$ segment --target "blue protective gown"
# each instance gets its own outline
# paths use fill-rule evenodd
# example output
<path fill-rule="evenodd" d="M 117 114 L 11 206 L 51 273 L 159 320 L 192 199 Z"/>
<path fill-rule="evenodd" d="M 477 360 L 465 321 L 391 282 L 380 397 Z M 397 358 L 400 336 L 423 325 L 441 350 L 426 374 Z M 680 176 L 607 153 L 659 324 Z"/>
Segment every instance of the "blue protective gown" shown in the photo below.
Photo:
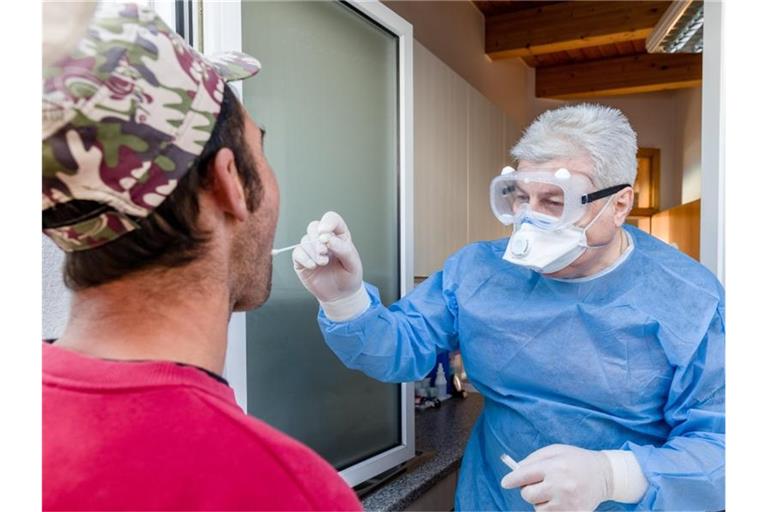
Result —
<path fill-rule="evenodd" d="M 437 351 L 460 349 L 469 378 L 485 399 L 484 410 L 475 425 L 463 457 L 455 504 L 457 510 L 532 510 L 532 506 L 522 500 L 519 489 L 504 490 L 499 482 L 509 470 L 498 458 L 504 451 L 518 461 L 546 445 L 560 443 L 594 450 L 611 449 L 633 450 L 650 485 L 638 505 L 604 502 L 598 510 L 653 509 L 662 510 L 719 510 L 724 508 L 724 303 L 723 289 L 715 277 L 700 264 L 666 244 L 630 226 L 625 226 L 636 246 L 623 263 L 608 274 L 586 282 L 565 282 L 551 279 L 501 259 L 508 239 L 470 244 L 447 259 L 444 268 L 387 309 L 381 304 L 376 288 L 367 285 L 373 305 L 359 317 L 345 323 L 330 322 L 321 310 L 318 321 L 328 344 L 344 364 L 385 382 L 402 382 L 420 379 L 434 367 Z"/>

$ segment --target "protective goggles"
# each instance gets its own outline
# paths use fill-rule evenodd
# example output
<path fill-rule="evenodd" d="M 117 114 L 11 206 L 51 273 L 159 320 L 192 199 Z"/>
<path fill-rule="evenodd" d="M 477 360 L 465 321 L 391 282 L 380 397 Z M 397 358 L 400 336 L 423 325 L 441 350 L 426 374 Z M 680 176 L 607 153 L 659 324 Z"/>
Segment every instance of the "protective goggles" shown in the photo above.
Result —
<path fill-rule="evenodd" d="M 554 230 L 573 224 L 585 215 L 589 203 L 616 193 L 630 185 L 622 184 L 591 192 L 593 186 L 588 178 L 581 174 L 573 173 L 564 168 L 556 170 L 533 170 L 517 171 L 507 166 L 490 184 L 490 199 L 492 211 L 501 222 L 506 225 L 514 224 L 518 225 L 527 222 L 543 229 Z"/>

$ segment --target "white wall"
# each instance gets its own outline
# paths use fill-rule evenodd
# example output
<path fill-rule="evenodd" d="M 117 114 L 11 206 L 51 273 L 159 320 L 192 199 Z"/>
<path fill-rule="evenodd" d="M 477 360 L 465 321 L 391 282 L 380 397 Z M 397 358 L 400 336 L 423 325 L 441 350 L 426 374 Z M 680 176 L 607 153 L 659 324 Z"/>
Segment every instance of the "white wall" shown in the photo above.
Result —
<path fill-rule="evenodd" d="M 702 90 L 699 88 L 685 89 L 678 91 L 679 104 L 678 119 L 678 125 L 681 132 L 681 153 L 682 181 L 681 202 L 685 203 L 701 198 L 701 177 L 702 169 L 701 162 L 702 112 Z"/>
<path fill-rule="evenodd" d="M 470 0 L 422 1 L 383 0 L 384 4 L 411 23 L 414 29 L 414 38 L 464 80 L 508 115 L 518 124 L 524 123 L 527 118 L 528 101 L 526 96 L 527 78 L 527 66 L 519 59 L 512 59 L 492 61 L 485 54 L 485 17 Z"/>
<path fill-rule="evenodd" d="M 466 244 L 467 220 L 467 162 L 468 88 L 465 82 L 443 62 L 436 58 L 422 45 L 415 41 L 413 54 L 414 60 L 414 231 L 415 245 L 414 260 L 416 276 L 427 276 L 439 268 L 445 257 Z"/>
<path fill-rule="evenodd" d="M 45 235 L 41 235 L 42 239 L 42 275 L 43 327 L 42 334 L 44 339 L 58 338 L 61 334 L 67 321 L 71 294 L 63 283 L 61 270 L 64 260 L 64 253 L 51 241 Z"/>
<path fill-rule="evenodd" d="M 489 183 L 506 163 L 509 137 L 517 137 L 522 123 L 505 113 L 421 44 L 414 42 L 414 202 L 415 276 L 427 276 L 440 269 L 448 256 L 471 241 L 493 239 L 505 236 L 505 229 L 492 214 L 489 204 Z"/>
<path fill-rule="evenodd" d="M 466 171 L 467 187 L 467 243 L 480 240 L 493 240 L 504 236 L 506 229 L 494 216 L 490 207 L 489 194 L 490 183 L 500 172 L 505 163 L 506 146 L 505 139 L 505 116 L 503 112 L 475 89 L 468 85 L 468 132 L 467 143 L 468 159 Z"/>

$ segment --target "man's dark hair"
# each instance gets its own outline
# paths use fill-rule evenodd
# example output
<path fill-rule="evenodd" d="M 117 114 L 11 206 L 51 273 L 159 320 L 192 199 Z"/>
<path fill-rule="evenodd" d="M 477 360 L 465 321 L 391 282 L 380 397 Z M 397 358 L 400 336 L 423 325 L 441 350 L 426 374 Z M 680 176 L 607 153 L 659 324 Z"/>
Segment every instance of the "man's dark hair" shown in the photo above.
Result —
<path fill-rule="evenodd" d="M 260 203 L 263 191 L 261 182 L 257 174 L 254 161 L 244 138 L 244 112 L 237 98 L 229 87 L 225 85 L 223 100 L 213 131 L 202 152 L 171 194 L 147 218 L 137 220 L 140 227 L 107 244 L 91 249 L 67 253 L 64 268 L 64 281 L 68 288 L 75 290 L 101 285 L 136 271 L 154 267 L 170 268 L 186 265 L 201 255 L 210 234 L 197 225 L 199 210 L 198 192 L 210 185 L 210 165 L 218 151 L 228 147 L 234 154 L 239 175 L 244 185 L 248 210 L 254 211 Z M 61 223 L 69 219 L 80 218 L 97 209 L 103 209 L 103 205 L 93 201 L 77 200 L 43 211 L 43 223 Z"/>

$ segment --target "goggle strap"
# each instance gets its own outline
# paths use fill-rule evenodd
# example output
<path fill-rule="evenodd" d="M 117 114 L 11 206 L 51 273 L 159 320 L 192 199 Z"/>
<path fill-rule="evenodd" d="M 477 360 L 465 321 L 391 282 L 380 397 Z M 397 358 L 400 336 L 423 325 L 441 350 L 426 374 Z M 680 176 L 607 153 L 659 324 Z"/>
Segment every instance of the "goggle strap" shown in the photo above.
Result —
<path fill-rule="evenodd" d="M 602 198 L 607 197 L 616 193 L 622 190 L 627 187 L 632 187 L 628 184 L 621 184 L 602 189 L 597 191 L 589 194 L 583 195 L 581 198 L 581 204 L 587 204 L 595 201 Z"/>

